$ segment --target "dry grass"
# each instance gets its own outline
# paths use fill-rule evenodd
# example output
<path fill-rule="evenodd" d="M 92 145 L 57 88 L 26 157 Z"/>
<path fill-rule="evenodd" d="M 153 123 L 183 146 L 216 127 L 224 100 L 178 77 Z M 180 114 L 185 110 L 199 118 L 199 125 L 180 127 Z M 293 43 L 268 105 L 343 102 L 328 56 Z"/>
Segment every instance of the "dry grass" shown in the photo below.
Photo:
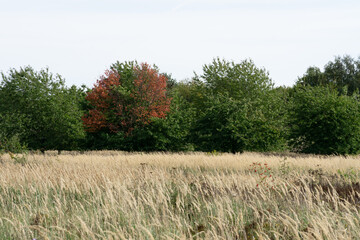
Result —
<path fill-rule="evenodd" d="M 239 155 L 177 154 L 129 154 L 118 152 L 93 152 L 82 154 L 70 153 L 27 156 L 27 162 L 17 163 L 7 155 L 1 156 L 0 171 L 0 239 L 195 239 L 360 239 L 360 174 L 360 159 L 356 157 L 324 157 L 291 155 L 286 157 L 281 156 L 247 153 Z M 261 180 L 262 176 L 248 168 L 255 162 L 269 166 L 267 174 L 273 176 L 275 181 Z"/>

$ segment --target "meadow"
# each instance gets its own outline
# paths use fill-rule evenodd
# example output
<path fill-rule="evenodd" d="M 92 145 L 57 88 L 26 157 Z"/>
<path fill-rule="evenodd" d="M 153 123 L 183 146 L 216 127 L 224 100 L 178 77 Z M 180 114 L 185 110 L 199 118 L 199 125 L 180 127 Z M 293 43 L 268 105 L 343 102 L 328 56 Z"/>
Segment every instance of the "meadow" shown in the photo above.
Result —
<path fill-rule="evenodd" d="M 195 153 L 190 154 L 154 153 L 150 154 L 103 151 L 79 153 L 75 152 L 64 152 L 59 155 L 54 152 L 44 154 L 12 155 L 5 154 L 0 156 L 0 239 L 212 239 L 360 239 L 360 157 L 356 156 L 317 156 L 313 155 L 245 153 L 241 154 Z"/>

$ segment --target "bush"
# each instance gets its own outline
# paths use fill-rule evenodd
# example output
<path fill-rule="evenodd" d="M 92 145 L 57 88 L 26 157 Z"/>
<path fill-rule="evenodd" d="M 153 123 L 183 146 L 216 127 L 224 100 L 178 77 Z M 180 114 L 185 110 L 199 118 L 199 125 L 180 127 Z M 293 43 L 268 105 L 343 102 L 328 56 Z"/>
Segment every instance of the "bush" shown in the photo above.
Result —
<path fill-rule="evenodd" d="M 360 106 L 356 95 L 352 96 L 339 96 L 337 91 L 326 87 L 308 87 L 302 88 L 295 88 L 292 107 L 290 112 L 291 140 L 294 146 L 294 150 L 306 153 L 325 154 L 355 154 L 360 152 Z"/>
<path fill-rule="evenodd" d="M 284 144 L 284 141 L 281 135 L 281 128 L 276 126 L 273 122 L 260 111 L 254 111 L 252 104 L 244 101 L 238 101 L 221 97 L 214 97 L 209 103 L 203 115 L 196 121 L 192 130 L 192 141 L 196 147 L 196 150 L 210 152 L 214 150 L 224 152 L 228 152 L 259 151 L 271 151 L 281 149 Z"/>
<path fill-rule="evenodd" d="M 22 153 L 26 152 L 27 148 L 26 145 L 24 145 L 21 143 L 19 138 L 18 135 L 13 135 L 13 136 L 9 138 L 3 137 L 5 136 L 0 136 L 0 153 L 8 152 L 15 153 Z"/>

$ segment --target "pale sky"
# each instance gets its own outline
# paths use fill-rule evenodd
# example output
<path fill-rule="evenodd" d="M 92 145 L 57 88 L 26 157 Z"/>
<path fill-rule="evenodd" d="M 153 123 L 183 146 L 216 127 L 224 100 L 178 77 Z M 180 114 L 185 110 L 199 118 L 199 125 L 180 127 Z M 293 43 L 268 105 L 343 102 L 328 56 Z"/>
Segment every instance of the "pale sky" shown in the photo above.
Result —
<path fill-rule="evenodd" d="M 285 85 L 290 86 L 294 84 L 298 76 L 302 76 L 309 66 L 323 67 L 326 63 L 333 60 L 335 56 L 348 54 L 355 58 L 360 57 L 360 0 L 195 0 L 134 0 L 130 1 L 110 0 L 0 0 L 0 71 L 7 73 L 9 69 L 29 65 L 38 70 L 47 67 L 54 73 L 58 73 L 64 77 L 68 86 L 84 84 L 91 87 L 110 65 L 117 61 L 135 60 L 157 65 L 161 72 L 171 73 L 175 79 L 181 80 L 193 77 L 195 72 L 201 74 L 203 65 L 211 62 L 213 58 L 218 57 L 239 62 L 250 57 L 258 67 L 264 67 L 269 73 L 276 86 Z"/>

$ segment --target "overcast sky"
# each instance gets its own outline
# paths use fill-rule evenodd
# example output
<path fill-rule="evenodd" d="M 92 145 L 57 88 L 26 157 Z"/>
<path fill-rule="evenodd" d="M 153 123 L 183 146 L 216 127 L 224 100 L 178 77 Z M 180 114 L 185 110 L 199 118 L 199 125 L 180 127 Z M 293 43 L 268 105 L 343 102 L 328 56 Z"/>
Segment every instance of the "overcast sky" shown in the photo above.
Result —
<path fill-rule="evenodd" d="M 58 73 L 64 77 L 67 85 L 79 85 L 84 84 L 91 87 L 110 65 L 117 61 L 136 60 L 158 65 L 161 72 L 171 73 L 175 79 L 180 80 L 193 77 L 193 72 L 201 74 L 203 65 L 211 62 L 215 56 L 238 62 L 250 57 L 258 67 L 263 67 L 268 70 L 275 84 L 291 86 L 310 66 L 322 67 L 336 56 L 348 54 L 356 59 L 360 54 L 360 0 L 205 0 L 133 0 L 129 1 L 111 0 L 0 0 L 0 71 L 6 73 L 9 69 L 29 65 L 38 70 L 47 66 L 54 73 Z"/>

